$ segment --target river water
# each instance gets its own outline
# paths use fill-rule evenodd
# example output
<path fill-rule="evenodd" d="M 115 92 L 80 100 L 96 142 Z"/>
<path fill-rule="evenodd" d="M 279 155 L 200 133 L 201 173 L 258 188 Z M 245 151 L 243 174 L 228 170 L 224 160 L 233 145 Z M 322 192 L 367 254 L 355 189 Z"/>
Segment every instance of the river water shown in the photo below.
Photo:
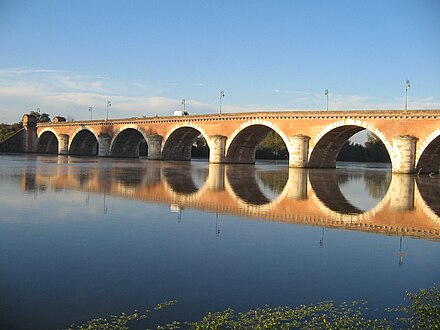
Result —
<path fill-rule="evenodd" d="M 290 170 L 284 162 L 259 162 L 255 165 L 210 165 L 205 161 L 179 162 L 24 155 L 0 155 L 0 329 L 57 329 L 97 317 L 151 307 L 164 301 L 177 300 L 177 304 L 149 321 L 146 326 L 153 326 L 154 322 L 198 320 L 209 311 L 221 311 L 230 307 L 238 311 L 261 307 L 308 304 L 326 300 L 342 301 L 367 300 L 372 314 L 382 316 L 384 307 L 394 307 L 403 302 L 405 292 L 430 287 L 440 279 L 440 177 L 392 175 L 389 167 L 377 164 L 338 164 L 337 170 Z"/>

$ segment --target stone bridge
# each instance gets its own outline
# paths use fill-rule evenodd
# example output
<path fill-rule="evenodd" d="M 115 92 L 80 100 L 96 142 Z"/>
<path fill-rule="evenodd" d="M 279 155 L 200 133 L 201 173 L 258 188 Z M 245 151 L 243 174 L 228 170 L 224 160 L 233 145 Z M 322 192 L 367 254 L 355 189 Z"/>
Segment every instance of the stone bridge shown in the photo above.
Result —
<path fill-rule="evenodd" d="M 283 171 L 280 177 L 280 170 L 257 172 L 255 167 L 235 165 L 213 164 L 198 167 L 193 165 L 158 162 L 137 163 L 127 168 L 105 166 L 99 163 L 85 175 L 81 167 L 75 166 L 77 159 L 68 157 L 58 157 L 57 164 L 70 166 L 58 166 L 58 172 L 49 175 L 45 168 L 37 168 L 33 174 L 28 173 L 21 177 L 22 189 L 27 191 L 51 189 L 57 191 L 64 189 L 72 189 L 86 193 L 96 193 L 170 205 L 174 210 L 196 209 L 208 212 L 234 215 L 280 222 L 339 228 L 392 235 L 411 236 L 440 239 L 440 189 L 438 177 L 407 175 L 385 172 L 377 179 L 389 187 L 375 206 L 368 210 L 360 210 L 346 199 L 340 189 L 336 172 L 327 170 L 290 168 Z M 261 173 L 272 174 L 280 184 L 268 194 L 263 188 Z"/>
<path fill-rule="evenodd" d="M 314 111 L 248 113 L 135 118 L 111 120 L 77 121 L 67 122 L 61 117 L 55 117 L 53 123 L 37 123 L 32 115 L 24 115 L 23 120 L 25 131 L 24 152 L 55 153 L 62 155 L 94 155 L 102 157 L 138 157 L 144 153 L 149 159 L 172 160 L 190 160 L 192 145 L 199 135 L 203 136 L 209 148 L 209 163 L 254 163 L 256 147 L 268 132 L 273 130 L 281 137 L 285 144 L 289 155 L 289 167 L 334 168 L 339 151 L 345 142 L 356 133 L 367 129 L 376 135 L 384 144 L 390 156 L 393 173 L 426 173 L 439 172 L 440 162 L 440 110 L 418 110 L 412 111 Z"/>

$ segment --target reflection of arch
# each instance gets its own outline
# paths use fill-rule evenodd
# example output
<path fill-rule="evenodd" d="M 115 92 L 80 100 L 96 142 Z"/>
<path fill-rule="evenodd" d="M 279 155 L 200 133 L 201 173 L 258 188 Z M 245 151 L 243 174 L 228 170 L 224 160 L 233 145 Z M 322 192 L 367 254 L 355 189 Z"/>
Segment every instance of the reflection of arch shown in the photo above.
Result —
<path fill-rule="evenodd" d="M 93 131 L 88 128 L 80 128 L 74 135 L 69 147 L 69 154 L 74 155 L 89 156 L 98 155 L 98 141 L 96 135 Z"/>
<path fill-rule="evenodd" d="M 128 188 L 132 188 L 137 187 L 141 185 L 145 170 L 144 168 L 134 167 L 130 167 L 126 168 L 115 168 L 112 172 L 112 177 L 122 186 Z"/>
<path fill-rule="evenodd" d="M 291 192 L 292 187 L 289 186 L 289 182 L 292 183 L 291 170 L 290 168 L 288 179 L 280 183 L 284 187 L 276 191 L 271 190 L 276 194 L 275 198 L 271 199 L 262 192 L 258 181 L 257 180 L 257 171 L 255 167 L 248 165 L 232 165 L 226 167 L 226 183 L 225 187 L 229 194 L 231 196 L 237 201 L 240 207 L 245 209 L 250 214 L 259 214 L 273 209 L 281 202 L 288 197 Z"/>
<path fill-rule="evenodd" d="M 211 150 L 211 142 L 204 130 L 200 127 L 196 125 L 189 123 L 185 123 L 182 125 L 176 125 L 170 133 L 166 136 L 164 145 L 162 149 L 162 158 L 166 160 L 191 160 L 191 149 L 198 136 L 202 135 L 206 141 L 210 150 Z"/>
<path fill-rule="evenodd" d="M 255 173 L 255 169 L 253 166 L 252 169 L 248 166 L 242 166 L 237 165 L 232 167 L 228 167 L 226 171 L 226 175 L 229 183 L 235 195 L 242 200 L 247 204 L 260 205 L 268 204 L 270 201 L 261 191 L 256 181 Z"/>
<path fill-rule="evenodd" d="M 36 152 L 40 153 L 58 154 L 59 142 L 56 134 L 53 130 L 49 129 L 44 129 L 40 134 L 37 141 Z"/>
<path fill-rule="evenodd" d="M 336 171 L 327 171 L 318 169 L 309 171 L 309 180 L 313 193 L 311 197 L 321 210 L 331 219 L 335 219 L 342 222 L 357 223 L 361 221 L 367 220 L 371 217 L 380 212 L 395 198 L 396 190 L 402 192 L 400 177 L 392 176 L 386 192 L 382 199 L 376 206 L 369 210 L 364 212 L 355 207 L 348 202 L 341 192 L 337 183 L 336 175 L 330 180 L 334 181 L 333 185 L 334 189 L 333 193 L 336 197 L 334 202 L 332 196 L 325 192 L 325 185 L 330 184 L 324 179 Z M 312 172 L 319 173 L 322 175 L 314 174 L 311 180 Z M 406 191 L 407 186 L 403 186 L 403 190 Z M 320 181 L 322 177 L 325 181 Z"/>
<path fill-rule="evenodd" d="M 179 166 L 168 166 L 162 168 L 162 174 L 165 179 L 166 184 L 173 193 L 179 195 L 190 195 L 198 193 L 206 186 L 207 172 L 202 174 L 203 178 L 202 179 L 203 183 L 199 184 L 194 181 L 193 173 L 194 167 L 190 164 L 179 164 Z"/>
<path fill-rule="evenodd" d="M 271 130 L 275 131 L 282 139 L 285 145 L 288 146 L 288 139 L 282 130 L 271 122 L 258 119 L 242 124 L 229 138 L 226 144 L 226 162 L 235 163 L 248 163 L 252 164 L 255 163 L 255 155 L 256 149 L 259 143 L 266 135 Z"/>
<path fill-rule="evenodd" d="M 424 175 L 417 177 L 417 185 L 420 195 L 429 208 L 434 212 L 437 217 L 437 222 L 440 217 L 440 181 L 438 177 L 432 177 Z"/>
<path fill-rule="evenodd" d="M 311 170 L 309 173 L 309 177 L 310 183 L 315 193 L 319 200 L 323 203 L 331 210 L 338 213 L 345 214 L 359 214 L 363 212 L 356 207 L 349 203 L 349 202 L 342 193 L 339 187 L 338 180 L 337 172 L 333 170 L 334 171 L 329 171 Z"/>
<path fill-rule="evenodd" d="M 392 149 L 390 144 L 382 132 L 370 124 L 358 120 L 350 119 L 346 119 L 331 124 L 325 127 L 313 140 L 314 146 L 310 150 L 309 167 L 327 168 L 334 168 L 336 165 L 336 159 L 344 143 L 353 135 L 363 130 L 367 129 L 377 136 L 384 144 L 389 154 Z"/>
<path fill-rule="evenodd" d="M 129 127 L 123 129 L 118 132 L 112 141 L 110 147 L 110 155 L 113 157 L 131 157 L 148 156 L 148 150 L 147 139 L 144 133 L 140 131 L 136 128 Z"/>
<path fill-rule="evenodd" d="M 420 145 L 417 151 L 416 158 L 416 170 L 425 173 L 439 172 L 440 166 L 440 129 L 438 129 L 431 134 L 430 134 L 426 140 L 422 143 Z"/>

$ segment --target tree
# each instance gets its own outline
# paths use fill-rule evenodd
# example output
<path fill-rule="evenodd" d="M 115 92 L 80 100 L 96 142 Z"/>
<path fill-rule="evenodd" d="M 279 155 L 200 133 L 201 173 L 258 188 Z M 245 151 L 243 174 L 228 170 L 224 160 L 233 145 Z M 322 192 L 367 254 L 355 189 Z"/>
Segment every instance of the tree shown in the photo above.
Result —
<path fill-rule="evenodd" d="M 36 117 L 37 122 L 51 122 L 50 115 L 46 113 L 41 113 L 33 111 L 30 111 L 30 115 L 32 115 Z"/>
<path fill-rule="evenodd" d="M 280 136 L 274 131 L 269 131 L 266 135 L 261 141 L 257 147 L 256 154 L 256 158 L 265 159 L 288 159 L 288 154 L 287 149 L 284 142 Z"/>

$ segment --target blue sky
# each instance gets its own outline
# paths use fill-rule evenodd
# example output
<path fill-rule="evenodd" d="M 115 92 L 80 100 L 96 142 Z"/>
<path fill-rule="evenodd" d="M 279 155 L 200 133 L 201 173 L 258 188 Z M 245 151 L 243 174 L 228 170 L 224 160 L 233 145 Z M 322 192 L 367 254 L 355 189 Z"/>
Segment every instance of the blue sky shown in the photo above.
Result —
<path fill-rule="evenodd" d="M 218 112 L 220 89 L 225 91 L 222 112 L 295 110 L 325 110 L 324 89 L 329 89 L 329 108 L 337 110 L 366 109 L 403 109 L 406 79 L 410 79 L 409 109 L 440 109 L 440 0 L 392 1 L 208 1 L 92 1 L 36 1 L 2 0 L 0 4 L 0 122 L 18 122 L 23 114 L 38 108 L 52 116 L 61 115 L 78 120 L 91 118 L 88 109 L 92 105 L 94 119 L 105 118 L 107 100 L 111 100 L 110 118 L 157 115 L 170 115 L 181 106 L 181 100 L 185 98 L 187 111 L 193 114 Z"/>

